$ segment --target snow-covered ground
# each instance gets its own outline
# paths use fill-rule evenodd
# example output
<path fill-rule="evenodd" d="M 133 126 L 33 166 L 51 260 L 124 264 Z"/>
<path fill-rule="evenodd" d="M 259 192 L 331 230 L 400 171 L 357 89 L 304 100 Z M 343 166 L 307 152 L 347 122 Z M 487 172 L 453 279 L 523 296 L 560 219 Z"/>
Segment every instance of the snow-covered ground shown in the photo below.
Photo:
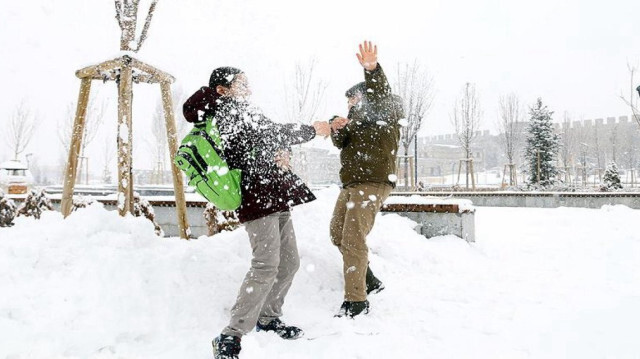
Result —
<path fill-rule="evenodd" d="M 369 239 L 372 267 L 388 288 L 371 298 L 372 314 L 355 320 L 333 319 L 342 299 L 341 259 L 336 249 L 330 245 L 327 228 L 337 188 L 320 191 L 318 200 L 293 211 L 302 264 L 285 306 L 285 321 L 302 326 L 307 338 L 289 342 L 267 333 L 251 333 L 243 338 L 243 358 L 640 358 L 640 211 L 619 206 L 589 209 L 478 208 L 476 213 L 477 243 L 470 245 L 457 237 L 442 237 L 426 240 L 412 231 L 412 222 L 395 214 L 380 216 Z M 211 358 L 210 340 L 224 327 L 237 290 L 249 264 L 250 250 L 244 229 L 191 241 L 156 238 L 151 224 L 140 218 L 121 218 L 97 205 L 77 212 L 64 222 L 58 213 L 48 213 L 39 221 L 19 217 L 13 228 L 0 228 L 0 358 Z"/>

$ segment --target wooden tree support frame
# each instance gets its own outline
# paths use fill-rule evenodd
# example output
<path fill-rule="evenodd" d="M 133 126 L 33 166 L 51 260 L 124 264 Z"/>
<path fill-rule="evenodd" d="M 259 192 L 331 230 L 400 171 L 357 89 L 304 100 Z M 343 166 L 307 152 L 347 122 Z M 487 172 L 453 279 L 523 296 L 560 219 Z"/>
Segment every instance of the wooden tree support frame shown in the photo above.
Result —
<path fill-rule="evenodd" d="M 467 177 L 466 186 L 467 189 L 468 187 L 468 178 L 469 174 L 471 176 L 472 188 L 474 191 L 476 188 L 475 179 L 475 175 L 473 165 L 473 159 L 471 158 L 466 158 L 468 159 L 463 159 L 459 160 L 459 162 L 458 175 L 456 185 L 459 185 L 461 172 L 463 163 L 465 163 L 466 172 L 465 173 Z"/>
<path fill-rule="evenodd" d="M 61 207 L 62 214 L 66 218 L 72 212 L 72 200 L 77 173 L 78 159 L 84 130 L 86 114 L 92 80 L 113 81 L 118 82 L 118 127 L 117 131 L 118 161 L 118 199 L 117 203 L 119 214 L 124 217 L 127 213 L 133 213 L 132 138 L 132 113 L 133 83 L 139 83 L 160 84 L 161 96 L 163 105 L 171 163 L 180 237 L 186 239 L 191 235 L 186 215 L 186 203 L 181 172 L 173 163 L 178 144 L 175 120 L 170 85 L 175 81 L 174 77 L 164 72 L 127 55 L 78 70 L 75 75 L 81 79 L 81 84 L 68 159 L 64 180 L 64 186 Z"/>
<path fill-rule="evenodd" d="M 514 164 L 505 164 L 504 167 L 503 171 L 503 175 L 501 187 L 504 188 L 507 186 L 507 180 L 506 182 L 507 175 L 509 176 L 509 180 L 508 184 L 510 186 L 514 185 L 517 186 L 517 180 L 516 165 Z"/>
<path fill-rule="evenodd" d="M 414 170 L 414 156 L 406 155 L 398 155 L 396 159 L 396 175 L 402 174 L 403 179 L 405 176 L 405 170 L 403 169 L 401 170 L 405 164 L 404 162 L 407 162 L 408 166 L 409 183 L 405 183 L 404 185 L 407 190 L 411 188 L 412 189 L 417 189 L 417 180 L 414 175 L 415 171 Z M 400 176 L 397 176 L 399 180 Z"/>

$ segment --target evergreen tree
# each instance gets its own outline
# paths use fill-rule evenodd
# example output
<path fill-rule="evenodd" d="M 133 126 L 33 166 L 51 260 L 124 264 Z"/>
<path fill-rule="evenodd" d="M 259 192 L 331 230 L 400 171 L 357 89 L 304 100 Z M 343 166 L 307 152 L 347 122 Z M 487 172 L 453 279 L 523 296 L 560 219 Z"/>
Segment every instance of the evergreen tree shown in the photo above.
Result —
<path fill-rule="evenodd" d="M 622 189 L 621 181 L 619 175 L 616 163 L 612 161 L 608 166 L 604 174 L 603 183 L 601 189 L 604 191 L 608 191 L 613 190 Z"/>
<path fill-rule="evenodd" d="M 553 185 L 556 181 L 558 172 L 554 162 L 556 160 L 559 149 L 559 135 L 554 132 L 552 121 L 553 112 L 548 109 L 547 106 L 542 104 L 542 100 L 538 98 L 537 102 L 530 110 L 530 120 L 527 132 L 527 144 L 525 152 L 526 163 L 529 170 L 529 176 L 528 180 L 529 184 L 537 184 L 544 187 Z"/>

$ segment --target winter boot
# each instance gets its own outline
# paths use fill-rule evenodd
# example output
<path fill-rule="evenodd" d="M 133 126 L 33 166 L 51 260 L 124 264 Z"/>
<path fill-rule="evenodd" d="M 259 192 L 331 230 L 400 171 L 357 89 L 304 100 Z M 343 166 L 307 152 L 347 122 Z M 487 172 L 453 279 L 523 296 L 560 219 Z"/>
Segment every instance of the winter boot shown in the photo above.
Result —
<path fill-rule="evenodd" d="M 266 324 L 262 324 L 259 320 L 256 326 L 256 331 L 273 331 L 282 338 L 290 340 L 297 339 L 303 336 L 304 332 L 300 328 L 293 326 L 288 326 L 284 323 L 278 318 L 275 318 Z"/>
<path fill-rule="evenodd" d="M 369 302 L 366 300 L 359 302 L 354 301 L 352 302 L 348 301 L 344 301 L 339 311 L 334 317 L 344 317 L 353 318 L 358 315 L 363 314 L 369 314 Z"/>
<path fill-rule="evenodd" d="M 385 289 L 385 287 L 383 283 L 374 275 L 369 266 L 367 267 L 366 276 L 366 291 L 367 295 L 371 294 L 375 294 Z"/>
<path fill-rule="evenodd" d="M 215 338 L 212 343 L 213 347 L 214 357 L 216 359 L 238 359 L 238 356 L 241 349 L 241 340 L 239 337 L 226 335 L 221 334 L 221 335 Z"/>

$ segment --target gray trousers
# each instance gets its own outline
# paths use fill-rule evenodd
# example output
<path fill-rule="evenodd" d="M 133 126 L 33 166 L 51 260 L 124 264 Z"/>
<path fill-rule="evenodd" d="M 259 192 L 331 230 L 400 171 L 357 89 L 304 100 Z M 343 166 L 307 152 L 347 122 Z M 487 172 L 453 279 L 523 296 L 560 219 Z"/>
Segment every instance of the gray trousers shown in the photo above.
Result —
<path fill-rule="evenodd" d="M 235 304 L 231 310 L 231 317 L 229 325 L 223 330 L 222 334 L 241 337 L 251 331 L 255 327 L 258 320 L 266 324 L 269 321 L 282 315 L 282 308 L 286 294 L 290 288 L 295 274 L 299 267 L 299 258 L 294 230 L 290 213 L 291 212 L 280 212 L 245 223 L 245 228 L 249 235 L 252 253 L 251 267 L 241 285 Z"/>

